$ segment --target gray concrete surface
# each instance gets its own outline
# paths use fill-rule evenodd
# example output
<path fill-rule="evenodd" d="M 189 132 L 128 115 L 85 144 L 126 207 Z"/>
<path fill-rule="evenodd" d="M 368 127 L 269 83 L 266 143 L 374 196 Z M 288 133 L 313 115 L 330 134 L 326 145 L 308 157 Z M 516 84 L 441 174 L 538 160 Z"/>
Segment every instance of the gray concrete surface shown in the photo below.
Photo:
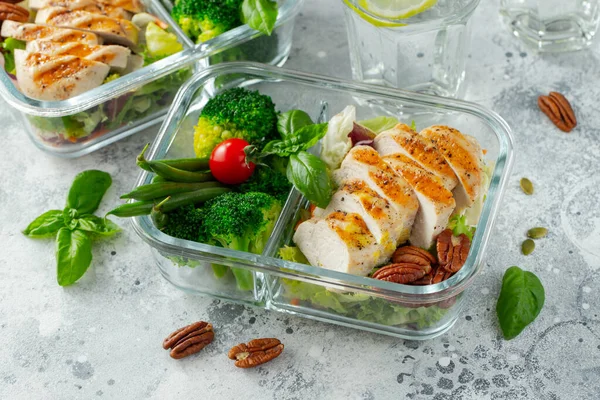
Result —
<path fill-rule="evenodd" d="M 598 43 L 587 51 L 560 55 L 539 55 L 523 46 L 503 28 L 498 16 L 498 0 L 484 1 L 474 15 L 475 27 L 469 61 L 467 98 L 499 112 L 513 127 L 517 150 L 515 167 L 491 242 L 485 269 L 472 287 L 464 313 L 452 330 L 437 339 L 424 342 L 407 341 L 184 294 L 165 282 L 157 271 L 148 248 L 127 225 L 120 237 L 94 246 L 94 266 L 78 284 L 64 289 L 56 285 L 53 241 L 26 239 L 20 232 L 30 220 L 49 208 L 60 208 L 75 173 L 96 167 L 111 173 L 115 180 L 103 203 L 102 212 L 118 203 L 117 195 L 131 188 L 137 173 L 130 161 L 155 134 L 156 128 L 134 136 L 77 160 L 61 160 L 41 152 L 30 143 L 16 114 L 4 102 L 0 103 L 2 142 L 0 154 L 0 399 L 329 399 L 416 399 L 421 400 L 600 399 L 600 130 L 600 52 Z M 349 77 L 346 39 L 340 0 L 308 0 L 296 24 L 294 47 L 287 66 L 296 69 Z M 535 272 L 546 286 L 547 302 L 537 321 L 516 339 L 507 342 L 501 338 L 494 310 L 503 271 L 514 264 Z M 197 319 L 209 320 L 219 329 L 215 342 L 201 353 L 180 361 L 172 360 L 161 347 L 162 339 L 175 328 Z M 285 353 L 274 362 L 253 370 L 237 370 L 224 355 L 230 345 L 248 337 L 276 336 L 286 343 Z M 573 102 L 580 124 L 570 135 L 560 132 L 537 110 L 536 97 L 551 90 L 563 91 Z M 519 251 L 526 229 L 541 224 L 551 231 L 530 257 L 524 257 Z M 536 184 L 536 195 L 525 198 L 517 182 L 525 175 Z"/>

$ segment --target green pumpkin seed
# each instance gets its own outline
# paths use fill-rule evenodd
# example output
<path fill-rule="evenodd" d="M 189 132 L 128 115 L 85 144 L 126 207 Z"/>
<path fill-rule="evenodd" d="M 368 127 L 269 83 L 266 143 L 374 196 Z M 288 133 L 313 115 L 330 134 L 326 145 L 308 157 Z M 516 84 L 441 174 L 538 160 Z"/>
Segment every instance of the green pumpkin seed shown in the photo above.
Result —
<path fill-rule="evenodd" d="M 534 187 L 532 182 L 527 178 L 523 178 L 520 180 L 520 184 L 521 188 L 525 194 L 529 195 L 533 195 L 534 191 Z"/>
<path fill-rule="evenodd" d="M 535 247 L 535 242 L 529 238 L 522 243 L 522 252 L 524 255 L 528 255 L 532 253 L 534 251 Z"/>
<path fill-rule="evenodd" d="M 540 239 L 546 237 L 548 231 L 546 228 L 542 227 L 534 227 L 536 228 L 532 228 L 527 232 L 527 236 L 532 239 Z"/>

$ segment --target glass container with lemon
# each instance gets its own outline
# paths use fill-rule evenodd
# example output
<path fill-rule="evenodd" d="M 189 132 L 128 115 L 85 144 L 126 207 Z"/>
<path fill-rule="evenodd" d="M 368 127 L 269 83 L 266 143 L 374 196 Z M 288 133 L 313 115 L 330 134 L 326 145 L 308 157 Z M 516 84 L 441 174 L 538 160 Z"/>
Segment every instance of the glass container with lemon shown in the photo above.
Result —
<path fill-rule="evenodd" d="M 345 5 L 345 16 L 349 42 L 352 73 L 354 80 L 448 97 L 461 97 L 464 92 L 465 66 L 468 50 L 470 31 L 469 20 L 480 0 L 342 0 Z"/>

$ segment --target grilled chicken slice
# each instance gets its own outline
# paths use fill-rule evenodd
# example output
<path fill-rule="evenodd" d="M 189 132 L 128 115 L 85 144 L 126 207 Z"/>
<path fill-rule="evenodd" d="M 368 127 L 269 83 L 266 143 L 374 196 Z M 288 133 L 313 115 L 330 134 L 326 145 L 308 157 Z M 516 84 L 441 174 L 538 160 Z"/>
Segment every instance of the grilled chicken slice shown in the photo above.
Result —
<path fill-rule="evenodd" d="M 379 246 L 376 239 L 367 227 L 366 223 L 359 214 L 336 211 L 321 218 L 313 218 L 302 223 L 298 227 L 294 235 L 293 240 L 312 265 L 338 271 L 362 276 L 366 276 L 377 263 L 379 256 Z"/>
<path fill-rule="evenodd" d="M 132 13 L 120 7 L 108 4 L 104 4 L 93 0 L 29 0 L 29 7 L 34 10 L 50 7 L 61 7 L 73 10 L 81 10 L 114 18 L 118 18 L 122 19 L 131 20 L 132 16 Z"/>
<path fill-rule="evenodd" d="M 314 212 L 314 217 L 321 217 L 339 211 L 350 213 L 354 213 L 360 215 L 365 222 L 369 230 L 376 239 L 380 246 L 379 257 L 377 264 L 382 263 L 389 259 L 396 248 L 399 236 L 402 234 L 401 230 L 402 226 L 396 222 L 402 220 L 402 215 L 390 204 L 388 200 L 382 197 L 376 192 L 365 182 L 361 180 L 352 180 L 346 182 L 333 196 L 327 208 L 323 209 L 317 208 Z"/>
<path fill-rule="evenodd" d="M 432 126 L 421 131 L 420 135 L 429 140 L 444 157 L 455 173 L 458 178 L 460 184 L 453 190 L 454 197 L 456 201 L 457 210 L 461 210 L 472 205 L 482 192 L 483 176 L 483 153 L 477 141 L 472 137 L 463 134 L 456 129 L 445 126 Z"/>
<path fill-rule="evenodd" d="M 22 92 L 26 95 L 35 99 L 52 101 L 57 100 L 63 100 L 85 92 L 101 85 L 109 72 L 109 65 L 73 56 L 53 56 L 37 53 L 29 53 L 23 50 L 14 50 L 17 81 Z"/>
<path fill-rule="evenodd" d="M 354 146 L 343 160 L 340 168 L 334 172 L 334 178 L 340 187 L 347 181 L 359 179 L 364 181 L 378 194 L 387 200 L 400 214 L 400 218 L 396 220 L 398 235 L 397 244 L 404 243 L 409 237 L 413 223 L 418 210 L 418 202 L 415 194 L 406 181 L 389 167 L 372 147 L 366 146 Z"/>
<path fill-rule="evenodd" d="M 39 10 L 36 17 L 36 23 L 80 29 L 88 31 L 92 31 L 104 38 L 105 42 L 124 45 L 129 47 L 136 48 L 138 42 L 139 32 L 138 28 L 130 21 L 108 17 L 79 10 L 71 10 L 61 7 L 49 7 Z"/>
<path fill-rule="evenodd" d="M 116 45 L 94 46 L 74 42 L 70 43 L 61 43 L 49 41 L 36 41 L 27 42 L 26 48 L 27 52 L 40 53 L 52 56 L 70 55 L 94 61 L 101 62 L 117 69 L 122 69 L 126 68 L 131 51 L 125 47 Z"/>
<path fill-rule="evenodd" d="M 47 40 L 60 43 L 78 42 L 90 45 L 98 45 L 103 43 L 102 38 L 91 32 L 58 27 L 46 26 L 29 23 L 20 23 L 6 20 L 2 22 L 2 27 L 0 31 L 0 36 L 5 37 L 10 37 L 15 39 L 24 41 L 43 40 Z"/>
<path fill-rule="evenodd" d="M 110 5 L 115 7 L 119 7 L 128 11 L 135 14 L 139 13 L 144 12 L 144 7 L 139 0 L 97 0 L 98 3 Z"/>
<path fill-rule="evenodd" d="M 418 163 L 403 154 L 398 153 L 382 157 L 383 159 L 397 173 L 405 179 L 415 192 L 419 203 L 419 209 L 416 216 L 409 241 L 412 245 L 427 249 L 431 247 L 437 237 L 446 227 L 456 204 L 451 191 L 445 188 L 441 179 L 435 175 L 421 168 Z"/>
<path fill-rule="evenodd" d="M 431 144 L 405 124 L 400 123 L 390 130 L 381 133 L 374 139 L 374 148 L 383 156 L 398 153 L 404 154 L 414 160 L 423 168 L 439 177 L 443 180 L 445 186 L 448 190 L 452 190 L 458 183 L 457 177 L 442 155 Z"/>

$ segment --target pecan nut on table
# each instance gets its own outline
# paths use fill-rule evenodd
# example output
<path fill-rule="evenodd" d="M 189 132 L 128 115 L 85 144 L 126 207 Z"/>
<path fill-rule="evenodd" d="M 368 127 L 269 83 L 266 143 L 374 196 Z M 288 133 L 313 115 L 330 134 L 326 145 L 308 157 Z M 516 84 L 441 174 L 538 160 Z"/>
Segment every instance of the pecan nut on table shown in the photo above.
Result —
<path fill-rule="evenodd" d="M 260 339 L 254 339 L 246 344 L 242 343 L 235 346 L 230 349 L 228 356 L 230 359 L 235 360 L 235 366 L 242 368 L 251 368 L 265 363 L 277 357 L 282 353 L 284 346 L 277 338 L 262 338 Z"/>
<path fill-rule="evenodd" d="M 171 349 L 170 356 L 175 359 L 180 359 L 196 353 L 203 349 L 207 345 L 211 343 L 214 337 L 214 333 L 212 324 L 203 321 L 199 321 L 177 330 L 171 334 L 163 341 L 163 349 Z"/>
<path fill-rule="evenodd" d="M 538 101 L 538 105 L 542 112 L 547 115 L 550 120 L 561 130 L 565 132 L 570 132 L 576 127 L 577 121 L 573 110 L 568 100 L 561 94 L 557 92 L 550 92 L 548 96 L 539 96 Z"/>

